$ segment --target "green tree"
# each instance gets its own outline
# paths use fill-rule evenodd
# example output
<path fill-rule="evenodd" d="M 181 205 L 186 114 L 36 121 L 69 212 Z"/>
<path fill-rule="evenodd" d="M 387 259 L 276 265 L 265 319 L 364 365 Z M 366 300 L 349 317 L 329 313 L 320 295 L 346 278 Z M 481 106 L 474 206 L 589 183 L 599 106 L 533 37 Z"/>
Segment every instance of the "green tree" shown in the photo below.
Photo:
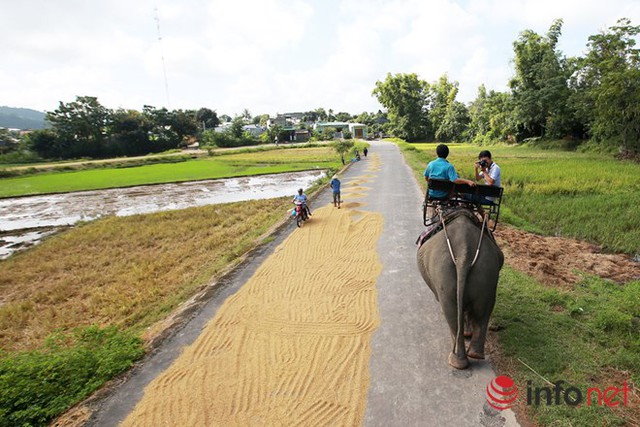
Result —
<path fill-rule="evenodd" d="M 467 129 L 467 137 L 476 143 L 481 144 L 497 141 L 507 141 L 515 132 L 515 124 L 512 112 L 513 110 L 513 103 L 512 96 L 508 93 L 492 91 L 487 92 L 485 86 L 481 85 L 478 90 L 478 94 L 475 100 L 470 105 L 469 110 L 470 122 Z"/>
<path fill-rule="evenodd" d="M 7 129 L 3 128 L 0 128 L 0 154 L 5 154 L 9 152 L 17 150 L 19 146 L 17 136 Z"/>
<path fill-rule="evenodd" d="M 561 34 L 563 22 L 561 18 L 552 23 L 546 35 L 542 36 L 530 30 L 521 31 L 519 38 L 513 43 L 515 56 L 514 61 L 515 75 L 509 83 L 513 95 L 514 107 L 514 115 L 518 128 L 521 137 L 544 136 L 561 137 L 572 131 L 575 123 L 575 115 L 569 105 L 570 91 L 567 83 L 574 70 L 572 66 L 573 62 L 566 59 L 557 48 L 558 41 Z"/>
<path fill-rule="evenodd" d="M 464 138 L 464 134 L 470 122 L 469 111 L 464 103 L 455 100 L 448 105 L 443 119 L 435 134 L 437 140 L 442 141 L 460 141 Z"/>
<path fill-rule="evenodd" d="M 419 79 L 416 74 L 394 74 L 388 73 L 384 81 L 377 81 L 373 94 L 387 110 L 393 134 L 408 141 L 413 141 L 424 139 L 429 135 L 428 116 L 427 108 L 429 95 L 429 84 Z"/>
<path fill-rule="evenodd" d="M 214 128 L 220 125 L 220 120 L 217 116 L 217 112 L 208 108 L 201 108 L 196 112 L 195 119 L 199 127 L 200 125 L 203 131 Z"/>
<path fill-rule="evenodd" d="M 581 68 L 576 78 L 584 92 L 582 114 L 589 123 L 593 138 L 599 142 L 607 142 L 618 145 L 625 151 L 640 153 L 640 51 L 636 47 L 636 38 L 640 31 L 640 26 L 631 25 L 630 19 L 623 18 L 614 26 L 599 34 L 589 37 L 587 56 L 581 62 Z"/>
<path fill-rule="evenodd" d="M 354 146 L 354 141 L 352 140 L 341 140 L 339 141 L 335 141 L 332 145 L 335 151 L 340 155 L 343 166 L 345 163 L 344 155 L 350 151 Z"/>
<path fill-rule="evenodd" d="M 342 122 L 348 122 L 352 120 L 352 115 L 346 112 L 338 112 L 335 116 L 336 120 Z"/>
<path fill-rule="evenodd" d="M 229 128 L 228 132 L 235 138 L 240 138 L 243 136 L 244 132 L 243 126 L 246 124 L 244 116 L 237 116 L 237 117 L 233 119 L 231 126 Z"/>
<path fill-rule="evenodd" d="M 325 141 L 333 140 L 335 135 L 337 131 L 337 129 L 333 127 L 324 127 L 320 133 L 319 138 L 320 140 Z"/>
<path fill-rule="evenodd" d="M 315 122 L 319 120 L 319 116 L 317 111 L 309 111 L 304 113 L 302 120 L 306 122 Z"/>
<path fill-rule="evenodd" d="M 433 84 L 429 87 L 430 96 L 428 97 L 429 103 L 429 119 L 436 139 L 440 140 L 441 136 L 439 129 L 443 122 L 449 106 L 456 98 L 458 91 L 458 83 L 449 81 L 447 75 L 445 74 L 440 77 L 438 81 Z"/>
<path fill-rule="evenodd" d="M 34 152 L 43 158 L 64 158 L 68 148 L 65 144 L 61 144 L 61 141 L 58 137 L 57 133 L 52 129 L 44 129 L 42 130 L 37 130 L 30 133 L 26 136 L 27 147 Z"/>
<path fill-rule="evenodd" d="M 99 103 L 96 97 L 84 96 L 78 96 L 75 101 L 68 103 L 60 102 L 58 109 L 46 113 L 46 118 L 51 124 L 59 140 L 57 146 L 63 150 L 58 153 L 58 157 L 68 158 L 75 157 L 101 157 L 105 155 L 106 130 L 111 112 Z"/>
<path fill-rule="evenodd" d="M 196 121 L 195 120 L 195 113 L 192 111 L 174 110 L 169 114 L 171 130 L 176 134 L 177 145 L 187 145 L 194 140 L 199 129 Z"/>
<path fill-rule="evenodd" d="M 153 147 L 150 141 L 149 134 L 153 127 L 147 116 L 135 110 L 126 110 L 120 109 L 112 113 L 108 130 L 109 138 L 109 155 L 142 155 L 153 151 Z"/>
<path fill-rule="evenodd" d="M 177 148 L 180 142 L 180 138 L 174 130 L 173 127 L 173 115 L 165 108 L 157 109 L 153 106 L 145 105 L 142 113 L 150 124 L 149 137 L 153 152 L 163 151 L 168 149 Z"/>
<path fill-rule="evenodd" d="M 371 114 L 367 112 L 363 112 L 355 118 L 355 122 L 365 124 L 369 126 L 373 125 L 375 122 L 375 117 Z"/>
<path fill-rule="evenodd" d="M 435 139 L 439 141 L 449 141 L 462 139 L 463 134 L 470 120 L 468 110 L 464 104 L 456 100 L 459 89 L 459 83 L 456 81 L 450 81 L 445 73 L 436 83 L 430 85 L 430 100 L 429 116 Z"/>
<path fill-rule="evenodd" d="M 284 139 L 282 135 L 283 130 L 281 125 L 274 124 L 265 131 L 260 137 L 263 143 L 273 143 L 277 140 L 282 142 Z"/>
<path fill-rule="evenodd" d="M 317 119 L 321 121 L 326 121 L 328 120 L 328 116 L 324 108 L 317 108 L 315 111 Z"/>
<path fill-rule="evenodd" d="M 263 114 L 259 116 L 258 115 L 259 119 L 257 123 L 255 123 L 255 119 L 254 122 L 254 123 L 260 125 L 260 126 L 265 127 L 267 126 L 267 121 L 270 119 L 269 114 Z"/>

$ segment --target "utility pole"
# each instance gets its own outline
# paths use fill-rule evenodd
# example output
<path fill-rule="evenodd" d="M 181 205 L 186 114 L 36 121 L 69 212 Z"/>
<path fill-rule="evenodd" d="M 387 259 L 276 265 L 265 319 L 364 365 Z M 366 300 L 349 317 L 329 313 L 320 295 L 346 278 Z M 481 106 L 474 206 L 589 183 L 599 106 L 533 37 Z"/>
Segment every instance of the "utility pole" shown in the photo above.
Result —
<path fill-rule="evenodd" d="M 155 11 L 155 19 L 157 28 L 158 40 L 159 43 L 161 56 L 163 73 L 164 77 L 165 90 L 167 101 L 167 109 L 170 109 L 170 100 L 168 82 L 166 70 L 165 60 L 163 52 L 162 43 L 162 39 L 160 29 L 160 22 L 158 10 L 156 6 Z"/>

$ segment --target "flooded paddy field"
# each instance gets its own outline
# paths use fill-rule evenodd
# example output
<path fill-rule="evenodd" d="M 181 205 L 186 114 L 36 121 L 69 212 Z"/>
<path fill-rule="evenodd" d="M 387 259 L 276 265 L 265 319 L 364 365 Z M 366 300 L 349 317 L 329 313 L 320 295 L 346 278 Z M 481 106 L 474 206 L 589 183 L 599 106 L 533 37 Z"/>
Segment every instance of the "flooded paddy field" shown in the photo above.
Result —
<path fill-rule="evenodd" d="M 298 188 L 308 188 L 311 184 L 325 175 L 325 171 L 305 171 L 299 172 L 164 184 L 36 196 L 0 199 L 0 259 L 6 258 L 16 251 L 35 245 L 43 238 L 81 221 L 88 221 L 110 215 L 125 216 L 216 204 L 249 200 L 293 196 Z"/>

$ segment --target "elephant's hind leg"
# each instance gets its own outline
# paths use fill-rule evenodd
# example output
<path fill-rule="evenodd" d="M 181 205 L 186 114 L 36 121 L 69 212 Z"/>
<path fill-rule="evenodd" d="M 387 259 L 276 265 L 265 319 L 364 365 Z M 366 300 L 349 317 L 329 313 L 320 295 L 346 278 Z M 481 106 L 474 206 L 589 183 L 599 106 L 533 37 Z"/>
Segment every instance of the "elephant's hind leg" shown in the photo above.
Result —
<path fill-rule="evenodd" d="M 469 364 L 469 360 L 466 356 L 462 358 L 456 355 L 455 353 L 451 352 L 449 355 L 448 359 L 448 363 L 452 366 L 457 369 L 464 369 L 468 368 Z"/>
<path fill-rule="evenodd" d="M 486 336 L 487 328 L 488 321 L 475 322 L 474 320 L 473 325 L 473 333 L 469 347 L 467 353 L 468 357 L 476 359 L 484 359 L 485 357 L 484 349 Z"/>
<path fill-rule="evenodd" d="M 468 313 L 465 310 L 464 321 L 464 337 L 467 338 L 471 338 L 473 334 L 472 332 L 473 330 L 473 325 Z"/>
<path fill-rule="evenodd" d="M 452 338 L 452 342 L 456 348 L 456 352 L 451 352 L 448 358 L 448 363 L 456 369 L 464 369 L 468 367 L 469 363 L 465 351 L 465 344 L 462 330 L 456 346 L 457 322 L 457 312 L 455 303 L 451 303 L 451 301 L 455 301 L 450 294 L 448 299 L 443 298 L 443 301 L 449 301 L 449 304 L 445 303 L 442 304 L 443 312 L 449 326 Z M 463 329 L 464 325 L 462 325 Z"/>

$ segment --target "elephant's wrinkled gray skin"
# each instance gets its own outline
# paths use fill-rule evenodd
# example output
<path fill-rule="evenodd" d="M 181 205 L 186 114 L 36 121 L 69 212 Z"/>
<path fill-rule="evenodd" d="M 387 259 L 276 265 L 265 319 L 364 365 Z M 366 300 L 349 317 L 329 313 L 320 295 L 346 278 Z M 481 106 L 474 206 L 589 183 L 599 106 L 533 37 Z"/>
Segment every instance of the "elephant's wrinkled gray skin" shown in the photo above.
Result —
<path fill-rule="evenodd" d="M 469 363 L 467 356 L 484 360 L 484 347 L 489 318 L 494 307 L 499 273 L 504 261 L 503 254 L 495 242 L 484 232 L 479 254 L 475 264 L 471 266 L 477 249 L 480 236 L 480 229 L 468 215 L 461 215 L 446 224 L 446 230 L 456 262 L 453 261 L 446 241 L 445 232 L 441 231 L 424 243 L 417 252 L 418 266 L 424 280 L 431 289 L 442 308 L 453 338 L 454 348 L 448 359 L 449 364 L 458 369 L 468 368 Z M 463 311 L 458 309 L 458 287 L 464 312 L 473 329 L 469 350 L 466 353 L 463 332 Z"/>

